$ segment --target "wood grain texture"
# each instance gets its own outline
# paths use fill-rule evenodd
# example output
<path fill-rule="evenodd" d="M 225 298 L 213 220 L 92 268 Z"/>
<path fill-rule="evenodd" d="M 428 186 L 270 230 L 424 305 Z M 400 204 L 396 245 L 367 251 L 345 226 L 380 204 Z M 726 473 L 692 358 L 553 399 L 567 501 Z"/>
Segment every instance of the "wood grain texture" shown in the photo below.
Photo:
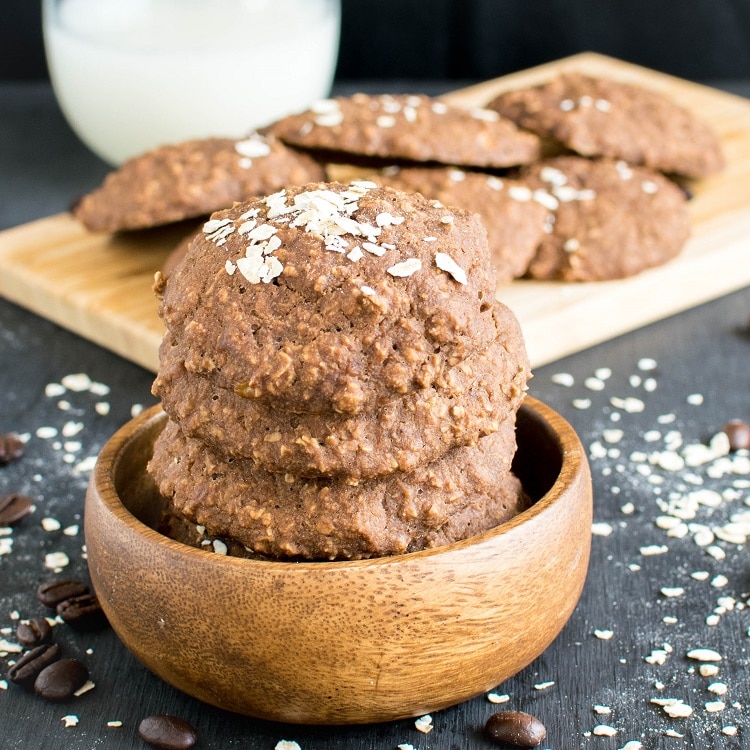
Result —
<path fill-rule="evenodd" d="M 467 107 L 484 104 L 501 91 L 549 79 L 559 71 L 573 69 L 654 88 L 700 114 L 720 134 L 728 165 L 720 175 L 694 184 L 695 197 L 691 204 L 695 232 L 680 257 L 668 264 L 648 271 L 632 279 L 584 284 L 518 281 L 498 289 L 498 297 L 513 309 L 521 321 L 533 366 L 538 366 L 734 290 L 750 283 L 750 200 L 750 101 L 594 53 L 585 53 L 451 93 L 445 99 Z M 140 233 L 129 237 L 88 233 L 70 214 L 60 214 L 0 233 L 0 294 L 80 334 L 153 371 L 158 367 L 157 349 L 163 332 L 151 290 L 152 277 L 187 228 Z"/>
<path fill-rule="evenodd" d="M 85 510 L 85 532 L 91 580 L 111 624 L 127 647 L 158 676 L 192 696 L 225 709 L 265 719 L 306 724 L 350 724 L 379 722 L 417 716 L 465 701 L 508 679 L 540 655 L 561 631 L 579 599 L 588 567 L 592 505 L 591 478 L 584 449 L 570 425 L 549 407 L 529 397 L 519 413 L 519 476 L 537 502 L 515 518 L 476 537 L 432 550 L 363 561 L 296 563 L 230 558 L 185 546 L 160 535 L 141 522 L 158 500 L 145 468 L 166 417 L 157 406 L 125 425 L 104 447 L 89 485 Z"/>

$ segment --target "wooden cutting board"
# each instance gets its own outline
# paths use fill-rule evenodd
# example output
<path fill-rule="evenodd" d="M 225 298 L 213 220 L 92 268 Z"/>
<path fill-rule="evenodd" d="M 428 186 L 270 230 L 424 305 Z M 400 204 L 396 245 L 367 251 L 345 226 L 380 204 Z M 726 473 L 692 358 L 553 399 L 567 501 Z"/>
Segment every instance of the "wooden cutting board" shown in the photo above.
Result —
<path fill-rule="evenodd" d="M 498 288 L 498 297 L 513 309 L 521 322 L 533 366 L 538 366 L 747 285 L 750 281 L 750 101 L 594 53 L 584 53 L 451 93 L 443 98 L 463 106 L 483 105 L 499 92 L 547 80 L 562 70 L 577 70 L 653 88 L 700 114 L 720 134 L 728 166 L 719 176 L 694 184 L 695 197 L 690 203 L 694 224 L 693 236 L 678 259 L 627 280 L 581 284 L 518 281 Z M 163 332 L 151 286 L 154 275 L 176 243 L 190 232 L 190 224 L 126 236 L 89 233 L 67 212 L 0 232 L 0 294 L 13 301 L 153 371 L 158 367 L 157 349 Z"/>

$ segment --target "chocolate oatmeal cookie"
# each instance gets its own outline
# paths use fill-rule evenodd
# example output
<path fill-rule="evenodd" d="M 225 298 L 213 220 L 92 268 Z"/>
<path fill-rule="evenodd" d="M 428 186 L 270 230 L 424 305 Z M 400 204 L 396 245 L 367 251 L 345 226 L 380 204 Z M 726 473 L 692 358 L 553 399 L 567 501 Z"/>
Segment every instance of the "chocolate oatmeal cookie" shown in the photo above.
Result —
<path fill-rule="evenodd" d="M 73 209 L 74 214 L 89 230 L 110 232 L 146 228 L 209 214 L 236 202 L 275 191 L 286 184 L 307 182 L 322 179 L 324 168 L 309 156 L 289 148 L 274 138 L 255 133 L 243 139 L 213 138 L 189 141 L 161 147 L 129 160 L 108 175 L 100 187 L 83 197 Z"/>
<path fill-rule="evenodd" d="M 699 178 L 718 172 L 725 165 L 719 140 L 707 125 L 691 112 L 655 91 L 612 80 L 596 78 L 579 73 L 565 73 L 545 84 L 501 94 L 489 103 L 488 107 L 538 135 L 554 140 L 584 156 L 605 156 L 652 168 L 659 171 Z"/>
<path fill-rule="evenodd" d="M 379 183 L 398 189 L 420 193 L 428 198 L 436 199 L 448 206 L 455 206 L 476 212 L 481 216 L 487 231 L 489 244 L 499 283 L 506 283 L 515 278 L 523 276 L 542 236 L 549 212 L 557 206 L 557 199 L 544 189 L 533 191 L 522 182 L 509 178 L 445 167 L 390 167 L 371 179 Z"/>
<path fill-rule="evenodd" d="M 510 121 L 487 109 L 462 109 L 422 95 L 389 95 L 375 96 L 356 94 L 350 97 L 340 97 L 319 102 L 303 113 L 287 117 L 270 126 L 269 131 L 285 142 L 302 148 L 383 158 L 484 167 L 505 167 L 532 162 L 539 157 L 539 140 L 535 135 L 521 131 Z"/>
<path fill-rule="evenodd" d="M 443 372 L 428 387 L 379 402 L 376 407 L 356 416 L 336 414 L 296 414 L 241 397 L 230 389 L 219 388 L 209 379 L 186 371 L 181 363 L 162 364 L 154 388 L 166 411 L 188 436 L 198 438 L 226 456 L 250 459 L 266 471 L 291 473 L 302 476 L 373 477 L 397 470 L 410 471 L 420 464 L 434 460 L 453 447 L 476 442 L 482 436 L 495 431 L 516 412 L 525 392 L 529 371 L 521 332 L 514 314 L 497 302 L 492 310 L 498 338 L 486 348 Z"/>
<path fill-rule="evenodd" d="M 496 526 L 527 507 L 528 502 L 517 479 L 510 474 L 510 459 L 515 451 L 514 420 L 509 420 L 502 429 L 471 447 L 455 448 L 433 463 L 421 465 L 410 473 L 394 472 L 383 478 L 353 484 L 329 479 L 301 479 L 293 475 L 261 472 L 253 462 L 228 461 L 199 441 L 184 437 L 176 423 L 169 422 L 156 444 L 150 469 L 161 491 L 177 513 L 204 527 L 207 534 L 235 540 L 254 552 L 282 559 L 355 559 L 410 552 L 455 541 Z"/>
<path fill-rule="evenodd" d="M 566 156 L 544 161 L 524 169 L 521 176 L 532 189 L 545 189 L 557 198 L 559 204 L 553 215 L 552 231 L 544 236 L 528 269 L 528 276 L 538 279 L 555 279 L 567 281 L 591 281 L 623 278 L 664 263 L 678 255 L 689 235 L 691 223 L 685 196 L 682 190 L 661 174 L 643 167 L 631 167 L 624 162 L 606 159 L 592 160 L 574 156 Z"/>
<path fill-rule="evenodd" d="M 493 312 L 495 285 L 485 230 L 478 216 L 462 210 L 439 207 L 426 199 L 362 181 L 349 184 L 321 183 L 296 187 L 215 213 L 166 284 L 159 312 L 170 334 L 161 350 L 162 367 L 169 370 L 176 361 L 193 374 L 210 379 L 214 387 L 232 390 L 250 401 L 295 413 L 356 415 L 371 409 L 382 400 L 427 388 L 448 369 L 487 346 L 496 333 Z"/>

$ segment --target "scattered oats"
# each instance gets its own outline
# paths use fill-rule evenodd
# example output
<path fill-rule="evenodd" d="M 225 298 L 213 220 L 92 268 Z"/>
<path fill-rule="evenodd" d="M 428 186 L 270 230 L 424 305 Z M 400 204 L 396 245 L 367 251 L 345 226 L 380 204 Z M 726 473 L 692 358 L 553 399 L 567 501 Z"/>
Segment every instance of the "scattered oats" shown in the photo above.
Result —
<path fill-rule="evenodd" d="M 559 104 L 559 108 L 563 111 L 572 111 L 575 107 L 575 102 L 570 99 L 562 99 Z"/>
<path fill-rule="evenodd" d="M 596 522 L 592 524 L 591 531 L 593 535 L 598 536 L 607 537 L 613 533 L 613 527 L 609 523 L 603 522 Z"/>
<path fill-rule="evenodd" d="M 119 728 L 123 726 L 123 722 L 120 720 L 111 720 L 106 722 L 106 726 L 108 727 L 115 728 Z"/>
<path fill-rule="evenodd" d="M 594 705 L 593 710 L 596 714 L 601 715 L 610 715 L 612 712 L 610 707 L 602 705 Z"/>
<path fill-rule="evenodd" d="M 641 566 L 637 564 L 633 563 L 632 563 L 628 565 L 629 570 L 636 572 L 641 570 Z"/>
<path fill-rule="evenodd" d="M 142 404 L 136 403 L 131 406 L 130 414 L 133 418 L 137 416 L 143 412 L 144 408 Z"/>
<path fill-rule="evenodd" d="M 712 579 L 710 585 L 715 588 L 720 588 L 726 586 L 729 582 L 726 576 L 719 574 Z"/>
<path fill-rule="evenodd" d="M 645 357 L 640 359 L 637 363 L 637 368 L 642 371 L 646 372 L 654 370 L 658 367 L 656 360 L 652 358 Z"/>
<path fill-rule="evenodd" d="M 654 392 L 657 387 L 657 381 L 653 378 L 646 378 L 643 383 L 643 387 L 645 391 L 650 392 Z"/>
<path fill-rule="evenodd" d="M 684 738 L 684 735 L 676 731 L 677 730 L 668 729 L 663 732 L 664 736 L 675 738 Z"/>
<path fill-rule="evenodd" d="M 699 648 L 687 652 L 687 656 L 688 658 L 703 662 L 716 661 L 722 661 L 722 656 L 717 652 L 711 649 Z"/>
<path fill-rule="evenodd" d="M 45 395 L 50 398 L 58 397 L 62 395 L 66 392 L 66 388 L 62 385 L 58 383 L 50 383 L 45 386 Z"/>
<path fill-rule="evenodd" d="M 688 718 L 693 712 L 692 707 L 685 703 L 680 699 L 651 699 L 651 702 L 661 706 L 665 713 L 672 718 Z"/>
<path fill-rule="evenodd" d="M 97 456 L 89 456 L 81 461 L 75 466 L 73 470 L 75 474 L 87 473 L 91 472 L 94 468 L 97 460 Z"/>
<path fill-rule="evenodd" d="M 641 188 L 645 193 L 650 194 L 654 194 L 658 192 L 658 185 L 656 182 L 649 180 L 644 180 L 641 184 Z"/>
<path fill-rule="evenodd" d="M 22 653 L 23 649 L 21 645 L 7 640 L 3 638 L 4 639 L 0 639 L 0 653 L 8 654 L 9 653 Z"/>
<path fill-rule="evenodd" d="M 274 750 L 301 750 L 300 745 L 295 741 L 281 740 L 275 744 Z"/>
<path fill-rule="evenodd" d="M 724 711 L 727 705 L 722 701 L 715 701 L 705 702 L 705 710 L 710 713 L 716 713 Z"/>
<path fill-rule="evenodd" d="M 550 211 L 556 210 L 559 206 L 559 202 L 557 198 L 546 191 L 542 189 L 537 189 L 533 191 L 533 200 L 549 210 Z"/>
<path fill-rule="evenodd" d="M 706 552 L 717 561 L 722 561 L 725 559 L 726 555 L 725 551 L 722 548 L 715 545 L 713 545 L 706 548 Z"/>
<path fill-rule="evenodd" d="M 662 587 L 659 592 L 664 596 L 668 598 L 673 598 L 682 596 L 685 592 L 684 588 L 680 587 Z"/>
<path fill-rule="evenodd" d="M 385 128 L 390 128 L 396 126 L 396 118 L 391 115 L 381 115 L 376 118 L 376 123 L 378 127 Z"/>
<path fill-rule="evenodd" d="M 386 270 L 393 277 L 409 277 L 418 271 L 422 268 L 422 264 L 419 258 L 412 257 L 395 264 Z"/>
<path fill-rule="evenodd" d="M 578 399 L 573 399 L 572 404 L 574 408 L 582 410 L 587 409 L 591 406 L 591 400 L 586 398 L 576 398 Z"/>
<path fill-rule="evenodd" d="M 409 743 L 404 743 L 397 745 L 397 750 L 415 750 L 414 746 Z"/>
<path fill-rule="evenodd" d="M 65 728 L 75 727 L 79 722 L 79 716 L 72 714 L 61 717 L 61 719 L 64 723 Z"/>
<path fill-rule="evenodd" d="M 11 554 L 12 550 L 13 542 L 13 537 L 4 537 L 0 536 L 0 556 Z"/>
<path fill-rule="evenodd" d="M 719 673 L 719 666 L 712 664 L 701 664 L 699 667 L 699 673 L 704 677 L 713 677 Z"/>
<path fill-rule="evenodd" d="M 728 688 L 726 684 L 720 682 L 716 682 L 710 684 L 707 688 L 708 691 L 713 693 L 717 695 L 726 695 Z"/>
<path fill-rule="evenodd" d="M 738 732 L 738 727 L 731 725 L 727 725 L 721 729 L 722 734 L 729 736 L 736 736 Z"/>
<path fill-rule="evenodd" d="M 676 415 L 672 413 L 660 415 L 657 418 L 657 422 L 662 425 L 671 424 L 676 421 Z"/>
<path fill-rule="evenodd" d="M 565 372 L 559 372 L 561 373 L 556 373 L 551 376 L 551 381 L 556 384 L 567 387 L 571 387 L 575 384 L 575 380 L 572 374 Z"/>
<path fill-rule="evenodd" d="M 70 562 L 69 557 L 63 552 L 59 551 L 46 554 L 44 564 L 46 568 L 57 571 L 68 566 Z"/>
<path fill-rule="evenodd" d="M 76 392 L 81 392 L 89 390 L 92 384 L 90 377 L 84 373 L 68 374 L 61 379 L 61 384 L 67 389 Z"/>
<path fill-rule="evenodd" d="M 0 690 L 7 690 L 8 688 L 8 683 L 5 679 L 0 679 Z"/>
<path fill-rule="evenodd" d="M 678 622 L 678 618 L 674 616 L 671 616 L 667 615 L 662 618 L 662 621 L 667 624 L 677 624 Z"/>
<path fill-rule="evenodd" d="M 555 684 L 555 681 L 548 681 L 544 682 L 538 683 L 533 686 L 535 690 L 539 690 L 539 691 L 547 689 Z"/>
<path fill-rule="evenodd" d="M 364 255 L 364 254 L 359 246 L 355 246 L 346 256 L 350 261 L 355 262 L 359 261 Z"/>
<path fill-rule="evenodd" d="M 79 532 L 79 524 L 74 524 L 69 526 L 68 526 L 63 529 L 63 534 L 70 537 L 77 536 Z"/>
<path fill-rule="evenodd" d="M 369 286 L 365 285 L 364 285 L 360 287 L 360 289 L 363 295 L 367 296 L 371 296 L 375 294 L 376 294 L 375 289 Z"/>
<path fill-rule="evenodd" d="M 618 397 L 612 397 L 610 400 L 610 404 L 616 408 L 621 409 L 629 413 L 641 413 L 645 408 L 645 403 L 640 399 L 633 397 L 628 397 L 623 399 Z"/>
<path fill-rule="evenodd" d="M 619 750 L 642 750 L 643 746 L 641 742 L 633 740 L 634 741 L 629 741 Z"/>
<path fill-rule="evenodd" d="M 237 265 L 230 260 L 228 258 L 225 262 L 225 270 L 227 274 L 231 276 L 235 273 L 237 269 Z"/>
<path fill-rule="evenodd" d="M 596 736 L 605 736 L 612 737 L 616 735 L 618 730 L 613 727 L 606 725 L 601 724 L 593 727 L 592 733 Z"/>
<path fill-rule="evenodd" d="M 74 696 L 79 697 L 95 688 L 95 684 L 91 680 L 87 680 L 79 689 L 74 692 Z"/>
<path fill-rule="evenodd" d="M 703 394 L 695 393 L 687 396 L 686 400 L 688 404 L 695 405 L 702 405 L 704 400 Z"/>
<path fill-rule="evenodd" d="M 464 171 L 457 169 L 451 169 L 448 174 L 449 177 L 452 181 L 459 182 L 465 181 L 466 175 Z M 438 206 L 433 207 L 439 208 L 443 208 L 442 203 Z"/>
<path fill-rule="evenodd" d="M 49 426 L 44 426 L 36 429 L 36 436 L 42 439 L 50 439 L 56 437 L 58 433 L 57 429 L 53 427 Z"/>
<path fill-rule="evenodd" d="M 487 699 L 490 703 L 497 704 L 502 704 L 510 701 L 510 696 L 507 694 L 499 694 L 492 692 L 487 694 Z"/>
<path fill-rule="evenodd" d="M 94 407 L 97 414 L 104 416 L 108 415 L 110 412 L 110 404 L 107 402 L 97 402 Z"/>
<path fill-rule="evenodd" d="M 18 610 L 14 610 L 12 611 L 11 611 L 9 616 L 10 620 L 14 621 L 18 621 L 20 618 L 20 614 Z"/>
<path fill-rule="evenodd" d="M 503 190 L 503 182 L 500 178 L 493 176 L 487 176 L 487 186 L 496 191 Z"/>
<path fill-rule="evenodd" d="M 454 216 L 452 215 L 444 215 L 439 218 L 440 223 L 445 224 L 452 224 L 454 221 Z"/>
<path fill-rule="evenodd" d="M 58 408 L 63 411 L 68 411 L 72 408 L 72 404 L 68 401 L 66 400 L 60 400 L 57 405 Z"/>
<path fill-rule="evenodd" d="M 635 511 L 635 507 L 632 502 L 628 502 L 621 506 L 620 510 L 623 514 L 628 515 L 632 515 Z"/>
<path fill-rule="evenodd" d="M 696 545 L 700 547 L 707 547 L 713 543 L 715 539 L 714 533 L 709 528 L 700 528 L 694 533 L 693 540 Z"/>
<path fill-rule="evenodd" d="M 647 656 L 643 659 L 649 664 L 664 664 L 664 663 L 669 655 L 669 652 L 662 648 L 656 648 Z"/>
<path fill-rule="evenodd" d="M 50 532 L 59 530 L 61 528 L 61 524 L 56 518 L 46 517 L 41 520 L 41 525 L 44 531 Z"/>
<path fill-rule="evenodd" d="M 228 551 L 227 545 L 223 541 L 216 539 L 212 541 L 213 550 L 216 554 L 223 555 L 227 555 Z"/>
<path fill-rule="evenodd" d="M 660 555 L 668 552 L 669 548 L 665 545 L 650 545 L 639 548 L 640 554 L 644 556 L 651 556 Z"/>
<path fill-rule="evenodd" d="M 425 236 L 427 237 L 423 237 L 423 241 L 426 242 L 433 242 L 437 241 L 437 237 L 435 236 Z"/>
<path fill-rule="evenodd" d="M 520 202 L 526 202 L 531 200 L 533 196 L 532 190 L 527 187 L 518 185 L 513 185 L 508 190 L 509 197 Z"/>
<path fill-rule="evenodd" d="M 612 373 L 611 369 L 607 367 L 601 367 L 596 369 L 594 374 L 598 378 L 602 380 L 606 380 L 611 377 Z"/>
<path fill-rule="evenodd" d="M 362 247 L 368 252 L 379 257 L 381 257 L 385 254 L 386 250 L 385 248 L 381 246 L 374 243 L 368 242 L 363 242 Z"/>
<path fill-rule="evenodd" d="M 432 716 L 428 714 L 418 718 L 415 722 L 415 728 L 419 731 L 426 734 L 430 732 L 434 727 L 432 723 Z"/>
<path fill-rule="evenodd" d="M 708 571 L 697 571 L 690 573 L 691 577 L 695 580 L 702 581 L 707 580 L 710 575 Z"/>
<path fill-rule="evenodd" d="M 620 441 L 624 436 L 624 431 L 620 429 L 606 429 L 602 431 L 602 436 L 605 441 L 609 443 L 616 443 Z"/>
<path fill-rule="evenodd" d="M 452 276 L 454 280 L 463 285 L 468 283 L 466 272 L 455 262 L 451 256 L 445 253 L 439 252 L 435 256 L 435 263 L 437 267 Z"/>
<path fill-rule="evenodd" d="M 609 640 L 613 637 L 614 633 L 612 630 L 594 630 L 594 634 L 598 639 L 603 640 Z"/>
<path fill-rule="evenodd" d="M 605 387 L 605 383 L 601 379 L 594 377 L 587 377 L 584 382 L 585 387 L 591 390 L 596 391 L 602 391 Z"/>

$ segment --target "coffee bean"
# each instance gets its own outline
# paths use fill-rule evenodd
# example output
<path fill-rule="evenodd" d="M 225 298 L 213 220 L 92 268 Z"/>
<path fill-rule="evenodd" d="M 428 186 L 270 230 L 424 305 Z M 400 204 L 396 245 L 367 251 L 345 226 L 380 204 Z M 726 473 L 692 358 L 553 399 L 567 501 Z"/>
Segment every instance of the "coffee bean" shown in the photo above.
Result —
<path fill-rule="evenodd" d="M 75 580 L 59 580 L 42 583 L 37 590 L 37 597 L 40 602 L 51 609 L 56 609 L 58 604 L 67 599 L 89 593 L 90 590 L 88 586 L 82 582 Z"/>
<path fill-rule="evenodd" d="M 25 652 L 8 671 L 8 678 L 15 683 L 27 687 L 31 687 L 40 672 L 58 659 L 60 654 L 60 647 L 56 644 L 44 644 Z"/>
<path fill-rule="evenodd" d="M 197 732 L 189 723 L 177 717 L 166 715 L 154 715 L 141 720 L 138 730 L 140 737 L 147 743 L 162 750 L 188 750 L 197 743 Z"/>
<path fill-rule="evenodd" d="M 0 435 L 0 465 L 5 465 L 13 461 L 19 460 L 23 455 L 25 451 L 25 444 L 18 436 L 12 433 L 4 433 Z"/>
<path fill-rule="evenodd" d="M 0 498 L 0 526 L 12 526 L 32 511 L 33 505 L 32 499 L 26 496 L 16 493 L 12 493 Z"/>
<path fill-rule="evenodd" d="M 546 737 L 546 728 L 538 719 L 526 713 L 514 711 L 506 711 L 496 713 L 490 716 L 485 725 L 486 734 L 492 740 L 499 743 L 505 743 L 525 748 L 537 747 Z"/>
<path fill-rule="evenodd" d="M 37 676 L 34 682 L 34 690 L 41 697 L 50 701 L 63 701 L 73 697 L 74 693 L 85 684 L 89 676 L 88 669 L 81 661 L 71 658 L 56 661 L 43 669 Z"/>
<path fill-rule="evenodd" d="M 20 644 L 27 648 L 32 648 L 52 641 L 52 629 L 46 619 L 41 617 L 31 619 L 27 622 L 23 622 L 19 624 L 16 630 L 16 638 Z"/>
<path fill-rule="evenodd" d="M 65 599 L 57 605 L 56 612 L 66 623 L 79 630 L 88 631 L 100 629 L 106 626 L 108 622 L 106 617 L 95 594 L 87 593 Z"/>
<path fill-rule="evenodd" d="M 729 441 L 730 450 L 735 451 L 737 450 L 750 448 L 750 424 L 739 419 L 733 419 L 726 423 L 722 429 L 727 436 Z"/>

